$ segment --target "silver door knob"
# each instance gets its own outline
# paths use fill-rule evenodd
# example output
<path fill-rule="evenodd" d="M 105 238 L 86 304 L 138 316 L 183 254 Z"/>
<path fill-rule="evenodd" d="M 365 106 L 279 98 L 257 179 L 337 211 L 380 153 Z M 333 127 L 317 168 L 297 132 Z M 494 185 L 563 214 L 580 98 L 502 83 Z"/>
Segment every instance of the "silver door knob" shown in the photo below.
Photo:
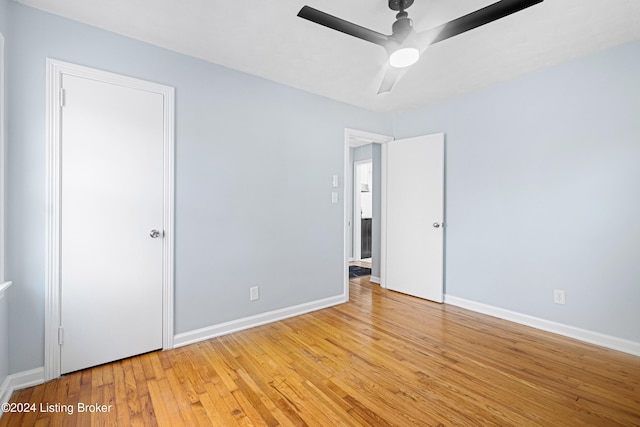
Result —
<path fill-rule="evenodd" d="M 151 238 L 157 238 L 161 236 L 163 234 L 158 230 L 154 230 L 156 229 L 152 230 L 151 230 L 150 234 L 149 234 Z"/>
<path fill-rule="evenodd" d="M 436 222 L 437 223 L 433 223 L 433 227 L 435 228 L 439 228 L 440 226 L 440 224 Z"/>

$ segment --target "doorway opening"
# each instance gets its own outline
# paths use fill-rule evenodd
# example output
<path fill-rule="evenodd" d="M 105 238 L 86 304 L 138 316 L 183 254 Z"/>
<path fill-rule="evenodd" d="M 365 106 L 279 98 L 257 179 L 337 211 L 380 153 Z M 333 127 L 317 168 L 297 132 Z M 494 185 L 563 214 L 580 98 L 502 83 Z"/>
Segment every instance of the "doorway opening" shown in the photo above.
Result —
<path fill-rule="evenodd" d="M 362 243 L 354 234 L 362 235 L 362 215 L 358 215 L 362 209 L 355 204 L 362 201 L 362 184 L 367 183 L 366 172 L 361 172 L 355 163 L 371 159 L 372 163 L 370 192 L 372 200 L 371 225 L 371 271 L 366 280 L 386 288 L 439 302 L 443 299 L 444 281 L 444 133 L 397 140 L 388 136 L 350 129 L 345 129 L 345 157 L 344 174 L 345 178 L 344 247 L 344 278 L 345 300 L 349 299 L 349 266 L 363 262 Z M 371 152 L 371 157 L 363 156 L 362 150 Z M 429 274 L 422 274 L 425 267 Z"/>
<path fill-rule="evenodd" d="M 344 187 L 345 201 L 344 224 L 344 280 L 345 298 L 349 296 L 349 278 L 354 279 L 349 270 L 353 270 L 357 267 L 365 268 L 370 271 L 359 271 L 357 277 L 365 277 L 375 283 L 380 283 L 381 255 L 381 179 L 381 166 L 382 144 L 393 141 L 393 137 L 352 129 L 345 129 L 345 142 Z"/>
<path fill-rule="evenodd" d="M 370 266 L 372 259 L 372 231 L 373 209 L 373 196 L 374 192 L 373 183 L 373 161 L 371 159 L 354 162 L 354 169 L 353 214 L 354 233 L 353 236 L 353 262 L 359 261 Z"/>

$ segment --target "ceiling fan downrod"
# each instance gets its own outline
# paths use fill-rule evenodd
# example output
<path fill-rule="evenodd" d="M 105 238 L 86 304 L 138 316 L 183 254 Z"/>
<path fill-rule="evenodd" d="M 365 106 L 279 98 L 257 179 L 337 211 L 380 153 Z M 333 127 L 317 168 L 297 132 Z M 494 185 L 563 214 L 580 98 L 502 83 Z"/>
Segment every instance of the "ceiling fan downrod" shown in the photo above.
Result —
<path fill-rule="evenodd" d="M 389 0 L 389 9 L 399 12 L 396 15 L 396 20 L 392 25 L 392 37 L 401 43 L 402 43 L 413 30 L 413 21 L 408 16 L 406 9 L 410 7 L 413 4 L 414 0 Z"/>

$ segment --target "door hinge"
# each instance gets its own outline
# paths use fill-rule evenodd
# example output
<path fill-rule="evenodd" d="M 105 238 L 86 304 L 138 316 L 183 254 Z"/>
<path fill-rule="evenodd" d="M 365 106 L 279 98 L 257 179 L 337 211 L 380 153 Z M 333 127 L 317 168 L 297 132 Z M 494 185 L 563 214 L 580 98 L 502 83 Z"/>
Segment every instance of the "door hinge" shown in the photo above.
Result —
<path fill-rule="evenodd" d="M 60 107 L 64 107 L 65 105 L 65 89 L 61 87 L 59 95 Z"/>
<path fill-rule="evenodd" d="M 58 341 L 59 345 L 61 345 L 63 344 L 64 332 L 63 327 L 60 326 L 58 329 Z"/>

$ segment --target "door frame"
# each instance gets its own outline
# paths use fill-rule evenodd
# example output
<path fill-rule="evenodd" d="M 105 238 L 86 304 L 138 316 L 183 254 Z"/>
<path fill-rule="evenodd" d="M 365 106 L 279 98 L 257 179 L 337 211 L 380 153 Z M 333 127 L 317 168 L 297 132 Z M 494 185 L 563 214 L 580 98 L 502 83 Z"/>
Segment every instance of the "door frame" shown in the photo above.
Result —
<path fill-rule="evenodd" d="M 343 274 L 344 280 L 343 284 L 345 302 L 349 300 L 349 274 L 348 270 L 349 264 L 349 258 L 348 243 L 352 236 L 352 227 L 350 224 L 353 220 L 353 214 L 349 219 L 349 204 L 353 205 L 353 202 L 348 200 L 348 194 L 353 191 L 352 172 L 353 172 L 351 154 L 350 149 L 360 146 L 372 143 L 383 144 L 395 140 L 392 136 L 373 133 L 349 128 L 345 128 L 344 139 L 344 153 L 343 184 L 344 203 L 343 222 Z M 353 193 L 350 198 L 353 199 Z"/>
<path fill-rule="evenodd" d="M 174 183 L 175 122 L 174 88 L 159 84 L 57 60 L 47 57 L 46 64 L 46 210 L 46 250 L 45 291 L 45 349 L 44 372 L 45 382 L 61 376 L 59 332 L 61 309 L 60 251 L 61 223 L 61 143 L 60 139 L 61 107 L 64 101 L 62 90 L 62 76 L 66 74 L 130 88 L 160 94 L 164 99 L 163 166 L 163 227 L 164 231 L 162 284 L 163 306 L 162 334 L 163 349 L 173 349 L 174 331 Z"/>

